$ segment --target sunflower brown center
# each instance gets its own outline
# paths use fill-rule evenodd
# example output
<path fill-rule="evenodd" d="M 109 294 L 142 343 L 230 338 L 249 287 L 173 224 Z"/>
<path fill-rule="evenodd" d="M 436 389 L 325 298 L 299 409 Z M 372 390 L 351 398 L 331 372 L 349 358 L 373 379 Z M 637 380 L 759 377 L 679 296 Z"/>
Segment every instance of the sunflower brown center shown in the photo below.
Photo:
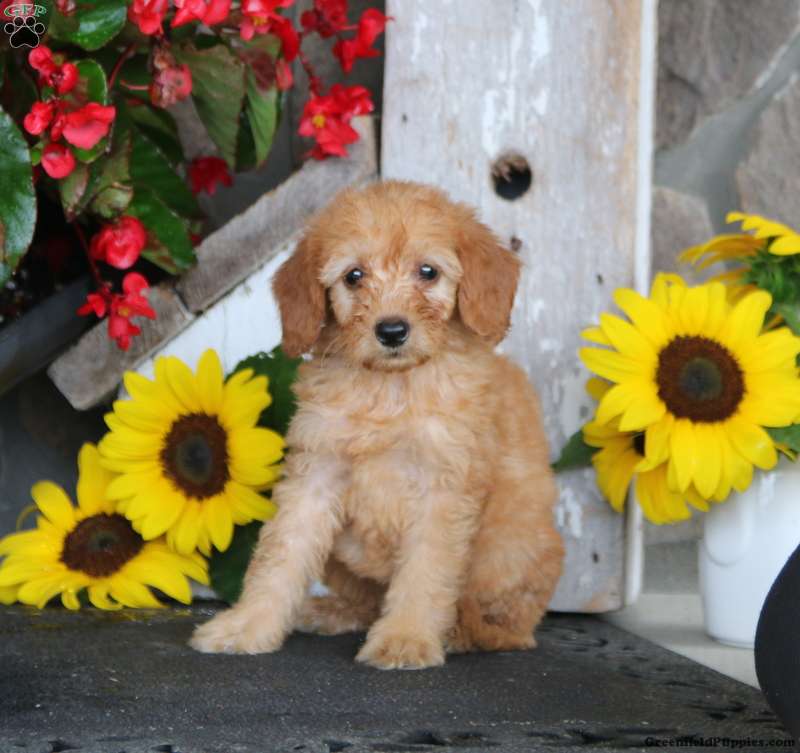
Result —
<path fill-rule="evenodd" d="M 699 336 L 681 336 L 675 338 L 660 352 L 656 378 L 659 396 L 673 415 L 679 418 L 687 418 L 696 422 L 715 422 L 724 420 L 735 412 L 745 393 L 743 373 L 737 361 L 728 349 L 715 341 Z"/>
<path fill-rule="evenodd" d="M 208 498 L 221 492 L 229 478 L 228 465 L 227 438 L 226 432 L 215 417 L 199 413 L 185 415 L 174 422 L 166 439 L 161 454 L 161 461 L 164 472 L 186 495 L 200 499 Z"/>
<path fill-rule="evenodd" d="M 81 571 L 93 577 L 103 577 L 115 573 L 127 562 L 137 555 L 142 548 L 144 543 L 141 537 L 135 532 L 127 519 L 119 514 L 99 514 L 83 519 L 65 539 L 60 559 L 70 570 Z"/>

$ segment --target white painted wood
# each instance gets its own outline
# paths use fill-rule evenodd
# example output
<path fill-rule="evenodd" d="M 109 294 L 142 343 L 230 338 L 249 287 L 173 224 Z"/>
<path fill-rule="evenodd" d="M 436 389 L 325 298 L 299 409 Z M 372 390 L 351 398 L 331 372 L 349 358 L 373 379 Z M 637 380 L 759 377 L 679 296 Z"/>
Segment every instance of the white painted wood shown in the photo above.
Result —
<path fill-rule="evenodd" d="M 225 373 L 229 373 L 241 360 L 260 351 L 268 352 L 281 342 L 281 331 L 279 314 L 271 290 L 271 279 L 277 269 L 290 254 L 297 240 L 295 235 L 276 254 L 272 259 L 235 288 L 205 313 L 196 318 L 190 325 L 137 368 L 138 372 L 149 378 L 153 378 L 155 358 L 162 355 L 172 355 L 180 358 L 194 369 L 202 353 L 209 348 L 215 349 L 220 357 Z"/>
<path fill-rule="evenodd" d="M 431 182 L 477 207 L 480 215 L 508 244 L 517 247 L 526 264 L 515 307 L 512 331 L 502 347 L 524 365 L 541 394 L 554 456 L 569 435 L 589 417 L 592 406 L 583 388 L 588 375 L 577 358 L 580 330 L 610 306 L 613 289 L 640 284 L 648 270 L 635 267 L 646 262 L 646 177 L 649 184 L 650 138 L 653 93 L 642 82 L 642 75 L 651 76 L 655 34 L 653 0 L 491 0 L 387 0 L 388 13 L 394 17 L 387 33 L 382 149 L 382 176 Z M 591 470 L 563 476 L 557 518 L 567 545 L 566 571 L 551 606 L 560 610 L 599 612 L 619 608 L 636 589 L 636 574 L 626 580 L 625 522 L 599 497 Z M 508 149 L 524 155 L 533 170 L 533 186 L 524 196 L 511 202 L 496 196 L 490 174 L 492 163 Z M 628 565 L 642 567 L 634 552 Z"/>

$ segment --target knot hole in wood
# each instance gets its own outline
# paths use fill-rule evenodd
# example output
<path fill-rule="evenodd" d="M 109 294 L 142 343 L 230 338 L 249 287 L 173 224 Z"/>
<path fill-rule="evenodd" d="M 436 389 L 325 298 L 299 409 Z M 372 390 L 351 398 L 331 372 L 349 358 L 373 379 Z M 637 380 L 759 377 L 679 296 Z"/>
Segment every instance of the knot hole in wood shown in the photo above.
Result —
<path fill-rule="evenodd" d="M 522 197 L 532 186 L 533 174 L 527 159 L 520 152 L 508 151 L 500 155 L 491 166 L 491 176 L 496 194 L 505 200 L 512 201 Z"/>

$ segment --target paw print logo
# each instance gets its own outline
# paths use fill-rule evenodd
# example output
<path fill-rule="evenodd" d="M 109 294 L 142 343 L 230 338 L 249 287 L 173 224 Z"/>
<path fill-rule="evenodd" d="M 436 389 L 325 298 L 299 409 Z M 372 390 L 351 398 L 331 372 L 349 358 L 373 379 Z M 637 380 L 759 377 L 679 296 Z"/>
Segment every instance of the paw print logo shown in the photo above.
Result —
<path fill-rule="evenodd" d="M 3 28 L 10 38 L 10 44 L 12 48 L 19 48 L 24 46 L 34 48 L 38 46 L 40 42 L 40 37 L 45 33 L 45 28 L 44 24 L 36 20 L 35 16 L 29 16 L 24 18 L 20 16 L 15 16 L 12 22 L 6 23 Z"/>

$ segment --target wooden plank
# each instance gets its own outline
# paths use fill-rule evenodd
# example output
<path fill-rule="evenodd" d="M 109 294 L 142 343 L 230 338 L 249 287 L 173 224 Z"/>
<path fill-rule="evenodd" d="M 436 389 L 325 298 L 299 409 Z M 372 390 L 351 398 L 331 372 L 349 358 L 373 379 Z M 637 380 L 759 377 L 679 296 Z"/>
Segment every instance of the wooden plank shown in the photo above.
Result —
<path fill-rule="evenodd" d="M 481 218 L 524 258 L 526 266 L 515 305 L 512 330 L 502 348 L 524 366 L 543 397 L 548 435 L 555 453 L 591 412 L 591 403 L 583 391 L 587 373 L 578 360 L 579 332 L 609 306 L 612 290 L 637 283 L 635 257 L 643 258 L 642 214 L 650 210 L 639 193 L 649 191 L 649 150 L 652 101 L 640 102 L 641 75 L 650 76 L 655 38 L 652 3 L 623 0 L 457 0 L 388 0 L 388 13 L 394 17 L 387 39 L 382 145 L 382 176 L 429 182 L 478 207 Z M 566 571 L 551 606 L 559 610 L 601 612 L 621 607 L 625 591 L 625 524 L 598 495 L 592 471 L 563 476 L 557 518 L 567 545 Z M 492 177 L 493 164 L 508 151 L 523 156 L 532 170 L 531 188 L 513 202 L 498 196 Z"/>

